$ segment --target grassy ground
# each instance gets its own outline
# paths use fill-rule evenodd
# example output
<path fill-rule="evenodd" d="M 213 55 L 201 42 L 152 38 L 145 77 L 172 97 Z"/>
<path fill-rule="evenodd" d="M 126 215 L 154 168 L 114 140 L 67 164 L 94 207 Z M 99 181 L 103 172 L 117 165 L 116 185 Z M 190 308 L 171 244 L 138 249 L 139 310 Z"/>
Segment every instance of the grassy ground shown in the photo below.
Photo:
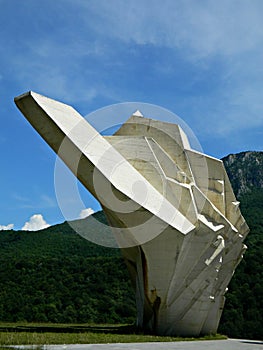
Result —
<path fill-rule="evenodd" d="M 75 325 L 53 324 L 20 324 L 0 323 L 0 345 L 24 345 L 39 344 L 43 345 L 50 344 L 87 344 L 110 343 L 158 342 L 165 342 L 185 340 L 201 340 L 226 339 L 225 336 L 218 335 L 195 338 L 164 337 L 158 336 L 147 335 L 136 333 L 135 327 L 128 325 Z"/>

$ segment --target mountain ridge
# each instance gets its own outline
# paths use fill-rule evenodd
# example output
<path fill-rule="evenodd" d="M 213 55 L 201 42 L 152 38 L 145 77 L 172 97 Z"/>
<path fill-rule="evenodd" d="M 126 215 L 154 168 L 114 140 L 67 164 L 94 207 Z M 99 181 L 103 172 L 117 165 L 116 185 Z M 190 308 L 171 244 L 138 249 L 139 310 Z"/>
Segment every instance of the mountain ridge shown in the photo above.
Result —
<path fill-rule="evenodd" d="M 118 249 L 99 246 L 86 240 L 75 232 L 70 223 L 64 222 L 39 231 L 1 231 L 0 236 L 0 321 L 16 322 L 20 321 L 39 322 L 83 323 L 92 322 L 99 323 L 103 322 L 110 323 L 135 322 L 135 298 L 125 264 Z M 250 228 L 250 232 L 245 242 L 248 248 L 229 285 L 229 290 L 226 295 L 226 303 L 218 331 L 231 337 L 241 337 L 251 339 L 263 339 L 262 299 L 263 291 L 262 263 L 263 229 L 263 176 L 262 172 L 263 152 L 255 152 L 249 151 L 228 155 L 222 159 L 240 205 L 241 210 Z M 93 214 L 93 218 L 106 224 L 105 214 L 101 211 Z M 90 227 L 91 236 L 97 233 L 95 227 Z M 76 220 L 75 225 L 82 225 L 84 221 Z M 90 222 L 88 217 L 85 222 Z"/>

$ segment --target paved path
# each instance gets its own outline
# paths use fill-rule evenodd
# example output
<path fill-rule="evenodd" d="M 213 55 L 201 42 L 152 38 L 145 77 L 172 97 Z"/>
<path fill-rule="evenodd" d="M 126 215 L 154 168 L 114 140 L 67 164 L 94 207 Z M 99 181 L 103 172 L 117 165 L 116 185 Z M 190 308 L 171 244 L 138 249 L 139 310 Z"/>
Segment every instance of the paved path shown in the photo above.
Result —
<path fill-rule="evenodd" d="M 107 350 L 105 349 L 114 350 L 174 350 L 172 349 L 179 350 L 263 350 L 263 341 L 258 341 L 235 339 L 229 339 L 227 340 L 205 341 L 197 341 L 175 342 L 134 343 L 124 344 L 99 344 L 68 345 L 56 345 L 44 346 L 36 349 L 49 350 Z M 28 347 L 15 347 L 15 349 L 33 349 Z"/>

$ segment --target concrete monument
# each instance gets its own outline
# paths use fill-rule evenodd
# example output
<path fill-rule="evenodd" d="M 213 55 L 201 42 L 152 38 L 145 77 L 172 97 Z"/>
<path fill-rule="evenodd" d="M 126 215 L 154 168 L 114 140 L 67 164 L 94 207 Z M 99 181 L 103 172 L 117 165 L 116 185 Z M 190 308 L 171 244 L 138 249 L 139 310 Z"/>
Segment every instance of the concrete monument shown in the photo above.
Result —
<path fill-rule="evenodd" d="M 82 183 L 100 202 L 127 264 L 136 291 L 137 317 L 138 326 L 160 335 L 197 336 L 201 334 L 216 333 L 223 308 L 227 286 L 246 248 L 243 241 L 248 232 L 248 228 L 241 214 L 222 161 L 191 149 L 187 136 L 178 125 L 146 118 L 137 110 L 117 131 L 113 136 L 103 137 L 77 112 L 69 106 L 32 92 L 16 97 L 14 102 L 31 124 L 61 158 Z"/>

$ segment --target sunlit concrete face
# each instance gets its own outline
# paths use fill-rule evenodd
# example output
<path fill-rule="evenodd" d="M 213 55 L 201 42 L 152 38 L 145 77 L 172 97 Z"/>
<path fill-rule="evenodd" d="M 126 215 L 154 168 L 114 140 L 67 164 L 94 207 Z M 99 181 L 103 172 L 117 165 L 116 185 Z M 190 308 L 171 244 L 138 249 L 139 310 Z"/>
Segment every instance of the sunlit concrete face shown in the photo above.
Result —
<path fill-rule="evenodd" d="M 245 249 L 243 241 L 248 232 L 248 228 L 241 214 L 222 161 L 192 150 L 185 134 L 180 126 L 146 118 L 138 110 L 127 120 L 113 136 L 103 137 L 83 118 L 71 107 L 32 92 L 16 97 L 15 102 L 22 113 L 89 191 L 100 201 L 128 267 L 136 291 L 137 317 L 138 326 L 157 334 L 170 335 L 196 336 L 202 334 L 216 333 L 223 308 L 227 287 Z"/>

